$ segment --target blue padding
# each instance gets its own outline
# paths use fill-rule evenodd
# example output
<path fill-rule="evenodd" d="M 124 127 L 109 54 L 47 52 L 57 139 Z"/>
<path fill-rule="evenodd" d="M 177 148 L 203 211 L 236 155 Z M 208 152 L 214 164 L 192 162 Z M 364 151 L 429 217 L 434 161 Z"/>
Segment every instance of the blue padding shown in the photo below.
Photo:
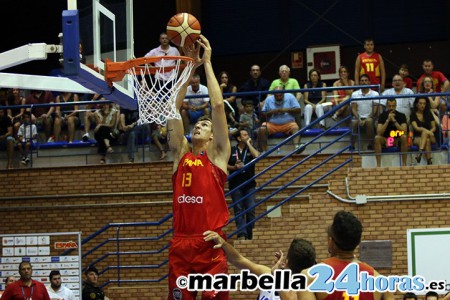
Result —
<path fill-rule="evenodd" d="M 328 131 L 325 135 L 341 135 L 348 132 L 350 128 L 344 127 L 341 128 L 335 128 Z M 318 128 L 312 128 L 314 129 L 310 129 L 306 130 L 302 136 L 316 136 L 322 133 L 325 130 Z"/>
<path fill-rule="evenodd" d="M 382 152 L 385 153 L 393 153 L 398 152 L 401 150 L 398 147 L 394 146 L 392 147 L 388 147 L 382 148 Z"/>
<path fill-rule="evenodd" d="M 68 141 L 53 142 L 41 144 L 39 146 L 40 149 L 49 149 L 68 148 L 73 148 L 88 147 L 97 145 L 95 140 L 90 140 L 87 142 L 79 141 L 75 141 L 71 143 L 66 142 Z"/>
<path fill-rule="evenodd" d="M 79 73 L 80 67 L 80 52 L 79 23 L 78 10 L 64 10 L 62 14 L 63 38 L 63 61 L 64 73 L 67 75 L 75 75 Z"/>

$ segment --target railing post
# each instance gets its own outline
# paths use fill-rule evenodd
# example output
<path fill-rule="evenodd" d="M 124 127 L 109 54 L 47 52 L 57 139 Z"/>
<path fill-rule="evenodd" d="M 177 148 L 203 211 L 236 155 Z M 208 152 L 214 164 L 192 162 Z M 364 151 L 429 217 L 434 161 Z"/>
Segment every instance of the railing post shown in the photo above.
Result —
<path fill-rule="evenodd" d="M 120 226 L 118 226 L 116 230 L 116 244 L 117 262 L 117 279 L 118 287 L 120 287 L 120 269 L 121 271 L 120 262 Z"/>

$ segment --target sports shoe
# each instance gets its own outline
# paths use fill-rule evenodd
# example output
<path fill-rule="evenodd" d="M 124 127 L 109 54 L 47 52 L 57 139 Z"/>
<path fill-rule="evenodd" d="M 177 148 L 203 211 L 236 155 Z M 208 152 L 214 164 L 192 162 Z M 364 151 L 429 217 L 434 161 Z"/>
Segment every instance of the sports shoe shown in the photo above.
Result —
<path fill-rule="evenodd" d="M 296 153 L 294 154 L 301 154 L 306 148 L 305 144 L 303 143 L 297 146 L 296 147 Z"/>
<path fill-rule="evenodd" d="M 25 158 L 25 162 L 27 165 L 30 161 L 30 158 L 28 157 Z"/>
<path fill-rule="evenodd" d="M 26 159 L 27 161 L 27 158 L 26 157 L 22 157 L 21 163 L 24 165 L 28 164 L 27 163 Z"/>
<path fill-rule="evenodd" d="M 83 142 L 88 142 L 90 138 L 89 133 L 85 133 L 82 137 Z"/>
<path fill-rule="evenodd" d="M 49 143 L 54 142 L 55 141 L 53 136 L 49 137 L 50 138 L 46 141 Z"/>

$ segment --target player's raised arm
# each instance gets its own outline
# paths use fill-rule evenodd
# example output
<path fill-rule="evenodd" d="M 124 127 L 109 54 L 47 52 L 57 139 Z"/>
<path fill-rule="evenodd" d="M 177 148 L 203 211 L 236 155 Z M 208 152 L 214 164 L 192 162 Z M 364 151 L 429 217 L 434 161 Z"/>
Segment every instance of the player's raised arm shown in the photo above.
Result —
<path fill-rule="evenodd" d="M 212 157 L 213 163 L 226 172 L 227 172 L 227 164 L 230 153 L 230 145 L 228 133 L 228 129 L 225 112 L 223 98 L 220 87 L 214 73 L 211 61 L 211 56 L 212 50 L 209 42 L 202 34 L 198 43 L 203 47 L 204 51 L 202 59 L 204 66 L 210 98 L 213 135 L 214 135 L 213 142 L 208 150 L 213 152 L 214 156 Z"/>

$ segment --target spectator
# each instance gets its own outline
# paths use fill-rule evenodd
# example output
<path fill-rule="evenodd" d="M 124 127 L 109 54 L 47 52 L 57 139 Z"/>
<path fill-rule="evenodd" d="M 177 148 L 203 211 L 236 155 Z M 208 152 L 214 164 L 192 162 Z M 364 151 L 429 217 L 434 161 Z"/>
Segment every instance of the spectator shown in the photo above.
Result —
<path fill-rule="evenodd" d="M 96 104 L 94 105 L 86 105 L 86 109 L 83 117 L 82 118 L 84 121 L 84 134 L 81 139 L 85 142 L 87 142 L 90 140 L 90 136 L 89 131 L 90 131 L 91 123 L 95 123 L 95 111 L 100 108 L 100 105 Z M 83 97 L 83 101 L 96 101 L 104 99 L 101 94 L 85 94 Z"/>
<path fill-rule="evenodd" d="M 56 97 L 56 103 L 73 103 L 73 105 L 60 107 L 61 106 L 56 106 L 55 110 L 54 131 L 54 137 L 57 142 L 61 140 L 60 132 L 63 127 L 67 127 L 69 136 L 67 141 L 71 144 L 74 140 L 76 126 L 78 126 L 80 122 L 78 115 L 78 106 L 74 103 L 80 100 L 79 99 L 78 95 L 70 92 L 64 92 Z"/>
<path fill-rule="evenodd" d="M 267 151 L 267 134 L 270 135 L 277 133 L 293 134 L 299 131 L 299 127 L 295 120 L 295 114 L 300 114 L 301 110 L 300 106 L 296 98 L 291 93 L 278 93 L 275 91 L 284 90 L 283 86 L 278 86 L 274 88 L 275 93 L 266 98 L 262 109 L 262 113 L 268 121 L 263 123 L 261 127 L 258 128 L 258 139 L 263 151 Z M 299 154 L 305 149 L 304 144 L 300 144 L 300 136 L 298 136 L 293 140 L 295 147 Z"/>
<path fill-rule="evenodd" d="M 374 51 L 374 40 L 369 38 L 364 41 L 364 46 L 365 52 L 357 56 L 355 64 L 355 77 L 356 85 L 360 85 L 360 81 L 359 79 L 362 74 L 368 75 L 370 84 L 380 84 L 381 88 L 381 92 L 383 92 L 385 88 L 386 73 L 385 72 L 384 60 L 380 54 Z"/>
<path fill-rule="evenodd" d="M 20 89 L 15 88 L 8 90 L 8 97 L 5 104 L 7 106 L 25 105 L 26 103 L 26 99 L 22 96 L 21 91 Z M 11 108 L 7 110 L 7 113 L 10 118 L 13 125 L 14 132 L 14 136 L 16 136 L 18 129 L 21 124 L 21 118 L 24 112 L 25 112 L 25 108 Z"/>
<path fill-rule="evenodd" d="M 235 111 L 231 105 L 231 104 L 228 103 L 228 101 L 224 100 L 225 112 L 227 120 L 229 135 L 232 136 L 237 133 L 239 125 L 239 124 L 236 120 L 235 115 Z"/>
<path fill-rule="evenodd" d="M 403 300 L 417 300 L 417 295 L 415 293 L 409 292 L 407 294 L 406 292 L 403 296 Z"/>
<path fill-rule="evenodd" d="M 6 289 L 10 284 L 15 282 L 15 277 L 13 276 L 7 276 L 4 280 L 4 286 L 5 288 L 3 289 L 7 290 Z M 2 298 L 2 295 L 4 291 L 0 291 L 0 298 Z"/>
<path fill-rule="evenodd" d="M 129 162 L 133 163 L 135 159 L 137 140 L 141 139 L 144 144 L 147 142 L 147 138 L 149 134 L 150 130 L 149 124 L 136 125 L 139 118 L 139 112 L 136 110 L 121 109 L 119 125 L 118 126 L 121 131 L 124 132 L 127 139 L 126 143 Z"/>
<path fill-rule="evenodd" d="M 158 159 L 162 160 L 166 158 L 167 154 L 165 148 L 166 143 L 167 145 L 167 127 L 152 122 L 151 127 L 152 131 L 151 136 L 152 134 L 152 139 L 154 143 L 160 152 L 160 158 Z"/>
<path fill-rule="evenodd" d="M 47 142 L 53 142 L 54 138 L 51 136 L 53 123 L 53 114 L 56 108 L 52 107 L 36 107 L 31 111 L 32 115 L 32 122 L 35 122 L 39 127 L 40 125 L 44 128 L 45 136 Z M 41 104 L 45 104 L 54 103 L 54 98 L 51 92 L 47 91 L 42 91 L 34 90 L 26 97 L 26 104 L 32 104 L 30 105 Z"/>
<path fill-rule="evenodd" d="M 408 132 L 406 115 L 396 109 L 397 100 L 393 98 L 389 98 L 386 103 L 386 110 L 380 115 L 377 126 L 375 141 L 375 150 L 377 166 L 378 168 L 381 164 L 381 153 L 382 147 L 387 145 L 396 146 L 400 143 L 400 147 L 402 154 L 402 165 L 407 166 L 407 140 Z M 391 143 L 389 139 L 394 139 Z"/>
<path fill-rule="evenodd" d="M 339 79 L 333 83 L 333 87 L 347 86 L 351 86 L 356 85 L 354 81 L 348 77 L 349 73 L 346 66 L 339 66 Z M 350 98 L 353 92 L 353 89 L 343 89 L 341 90 L 333 90 L 333 93 L 335 105 L 337 105 L 345 101 Z M 337 121 L 338 117 L 342 116 L 345 117 L 349 115 L 351 110 L 350 105 L 346 105 L 337 111 L 332 117 L 333 121 Z"/>
<path fill-rule="evenodd" d="M 398 73 L 402 78 L 404 82 L 404 86 L 407 88 L 412 90 L 413 88 L 413 80 L 409 76 L 409 72 L 408 65 L 404 64 L 402 64 L 399 69 L 399 73 Z"/>
<path fill-rule="evenodd" d="M 114 151 L 111 146 L 111 141 L 116 138 L 113 134 L 113 129 L 115 129 L 117 125 L 118 117 L 118 111 L 112 108 L 112 103 L 103 103 L 100 109 L 96 111 L 95 116 L 97 125 L 94 131 L 94 135 L 96 140 L 98 144 L 98 153 L 101 155 L 100 164 L 106 164 L 106 153 L 113 153 Z"/>
<path fill-rule="evenodd" d="M 85 274 L 86 280 L 83 285 L 82 294 L 82 300 L 108 300 L 110 299 L 106 296 L 101 287 L 98 286 L 98 276 L 99 274 L 97 269 L 93 266 L 90 266 L 86 269 Z"/>
<path fill-rule="evenodd" d="M 49 275 L 50 283 L 50 287 L 46 287 L 51 300 L 75 300 L 75 296 L 73 292 L 69 288 L 62 286 L 62 284 L 61 275 L 59 271 L 55 270 L 52 270 Z"/>
<path fill-rule="evenodd" d="M 50 298 L 46 288 L 43 283 L 32 279 L 33 270 L 30 262 L 22 261 L 19 265 L 19 269 L 20 279 L 10 284 L 3 294 L 1 300 L 22 300 L 26 299 L 39 300 L 50 300 Z"/>
<path fill-rule="evenodd" d="M 438 296 L 437 292 L 433 291 L 430 291 L 425 294 L 424 300 L 438 300 L 439 296 Z"/>
<path fill-rule="evenodd" d="M 449 89 L 450 85 L 449 81 L 442 72 L 438 71 L 434 71 L 434 65 L 431 59 L 424 59 L 422 67 L 425 73 L 421 75 L 417 81 L 417 86 L 419 89 L 418 93 L 419 91 L 420 93 L 424 92 L 420 89 L 422 80 L 427 76 L 427 75 L 432 77 L 433 79 L 434 88 L 435 92 L 439 93 L 441 92 L 445 92 Z"/>
<path fill-rule="evenodd" d="M 237 91 L 237 87 L 233 84 L 231 79 L 229 73 L 225 71 L 223 71 L 219 73 L 219 77 L 220 86 L 222 93 L 222 94 L 227 93 L 236 93 Z M 235 117 L 238 119 L 239 115 L 239 111 L 236 99 L 236 96 L 229 96 L 225 97 L 224 95 L 224 100 L 226 100 L 231 106 L 233 108 Z"/>
<path fill-rule="evenodd" d="M 13 159 L 15 140 L 13 136 L 13 126 L 10 118 L 6 114 L 5 110 L 0 109 L 0 150 L 6 150 L 7 156 L 7 162 L 6 169 L 13 169 L 12 159 Z"/>
<path fill-rule="evenodd" d="M 414 102 L 414 109 L 411 115 L 410 122 L 413 129 L 413 144 L 419 146 L 419 152 L 416 158 L 417 163 L 420 163 L 422 156 L 425 150 L 425 155 L 428 165 L 432 165 L 431 150 L 431 144 L 435 144 L 436 142 L 435 134 L 436 130 L 436 124 L 433 117 L 430 107 L 430 103 L 428 97 L 417 97 Z"/>
<path fill-rule="evenodd" d="M 240 129 L 235 135 L 237 145 L 231 148 L 231 155 L 226 168 L 230 171 L 230 175 L 236 172 L 240 172 L 229 180 L 229 189 L 235 191 L 231 193 L 235 216 L 237 216 L 254 205 L 255 203 L 255 191 L 256 181 L 252 178 L 255 174 L 255 166 L 254 164 L 241 172 L 238 171 L 253 160 L 260 155 L 259 151 L 253 147 L 251 138 L 248 131 L 244 129 Z M 236 227 L 240 230 L 237 235 L 238 239 L 242 240 L 251 240 L 253 237 L 253 230 L 254 224 L 249 224 L 255 217 L 255 210 L 252 208 L 244 214 L 236 218 Z M 240 185 L 245 182 L 248 182 L 237 189 L 236 188 Z"/>
<path fill-rule="evenodd" d="M 374 132 L 374 125 L 372 116 L 373 114 L 373 104 L 374 100 L 355 100 L 358 99 L 379 96 L 378 92 L 374 91 L 367 87 L 358 90 L 352 93 L 352 98 L 355 99 L 351 104 L 353 117 L 352 125 L 353 129 L 352 141 L 351 142 L 354 149 L 355 140 L 353 136 L 354 134 L 359 133 L 358 126 L 366 128 L 366 136 L 369 141 L 368 150 L 373 150 Z M 370 81 L 369 76 L 365 74 L 362 74 L 359 79 L 360 85 L 369 85 Z"/>
<path fill-rule="evenodd" d="M 249 100 L 243 101 L 244 111 L 240 116 L 239 123 L 239 127 L 245 129 L 249 133 L 250 137 L 254 136 L 255 129 L 258 127 L 260 122 L 255 111 L 255 107 L 253 103 L 253 101 Z"/>
<path fill-rule="evenodd" d="M 447 106 L 446 102 L 444 98 L 440 96 L 435 96 L 430 95 L 428 98 L 430 102 L 431 111 L 433 112 L 433 116 L 437 125 L 441 124 L 439 118 L 440 114 L 445 114 L 447 110 Z M 422 79 L 420 90 L 425 94 L 430 93 L 434 93 L 434 84 L 433 79 L 431 76 L 427 75 Z"/>
<path fill-rule="evenodd" d="M 181 116 L 183 121 L 184 131 L 185 135 L 189 134 L 190 130 L 189 124 L 195 124 L 200 117 L 209 115 L 209 97 L 204 97 L 200 98 L 193 98 L 185 99 L 183 105 L 181 109 Z M 190 84 L 188 87 L 186 95 L 208 95 L 208 88 L 200 83 L 200 75 L 194 74 L 191 79 Z"/>
<path fill-rule="evenodd" d="M 304 101 L 306 105 L 304 114 L 305 120 L 305 126 L 309 126 L 313 114 L 315 113 L 318 118 L 324 115 L 324 108 L 323 103 L 326 102 L 327 92 L 324 90 L 315 90 L 311 91 L 304 91 Z M 314 68 L 309 71 L 309 80 L 304 86 L 305 89 L 320 88 L 326 87 L 326 83 L 321 81 L 321 73 L 316 69 Z M 322 129 L 326 129 L 325 120 L 321 120 L 320 125 Z"/>
<path fill-rule="evenodd" d="M 273 81 L 270 86 L 268 90 L 273 90 L 277 87 L 281 86 L 282 87 L 286 90 L 300 89 L 300 86 L 297 80 L 293 78 L 290 78 L 290 69 L 287 65 L 284 65 L 280 66 L 279 71 L 280 78 Z M 301 92 L 294 92 L 292 93 L 295 97 L 299 102 L 301 98 Z"/>
<path fill-rule="evenodd" d="M 37 143 L 37 129 L 36 125 L 31 123 L 31 113 L 27 111 L 23 115 L 22 119 L 22 123 L 19 128 L 17 136 L 18 142 L 17 147 L 18 145 L 18 150 L 22 157 L 21 164 L 27 165 L 31 161 L 29 156 L 32 145 Z M 24 148 L 25 146 L 25 152 Z"/>
<path fill-rule="evenodd" d="M 441 124 L 442 128 L 443 144 L 448 145 L 450 146 L 450 121 L 449 114 L 447 113 L 443 116 Z"/>
<path fill-rule="evenodd" d="M 381 94 L 384 96 L 410 95 L 414 94 L 414 92 L 408 88 L 404 87 L 404 82 L 402 78 L 399 74 L 395 74 L 392 79 L 392 88 L 386 90 Z M 409 120 L 414 101 L 413 97 L 407 98 L 397 98 L 397 104 L 396 106 L 398 111 L 406 115 L 407 119 Z M 378 100 L 374 101 L 375 110 L 374 115 L 378 116 L 384 109 L 383 109 L 377 104 Z M 379 101 L 382 107 L 386 107 L 386 98 Z"/>
<path fill-rule="evenodd" d="M 269 81 L 261 77 L 261 70 L 259 65 L 252 65 L 250 69 L 250 78 L 240 87 L 239 92 L 247 92 L 268 91 L 270 86 Z M 241 104 L 249 100 L 253 103 L 256 113 L 260 112 L 259 111 L 261 100 L 262 99 L 266 98 L 266 95 L 261 96 L 259 95 L 246 95 L 242 97 Z"/>

